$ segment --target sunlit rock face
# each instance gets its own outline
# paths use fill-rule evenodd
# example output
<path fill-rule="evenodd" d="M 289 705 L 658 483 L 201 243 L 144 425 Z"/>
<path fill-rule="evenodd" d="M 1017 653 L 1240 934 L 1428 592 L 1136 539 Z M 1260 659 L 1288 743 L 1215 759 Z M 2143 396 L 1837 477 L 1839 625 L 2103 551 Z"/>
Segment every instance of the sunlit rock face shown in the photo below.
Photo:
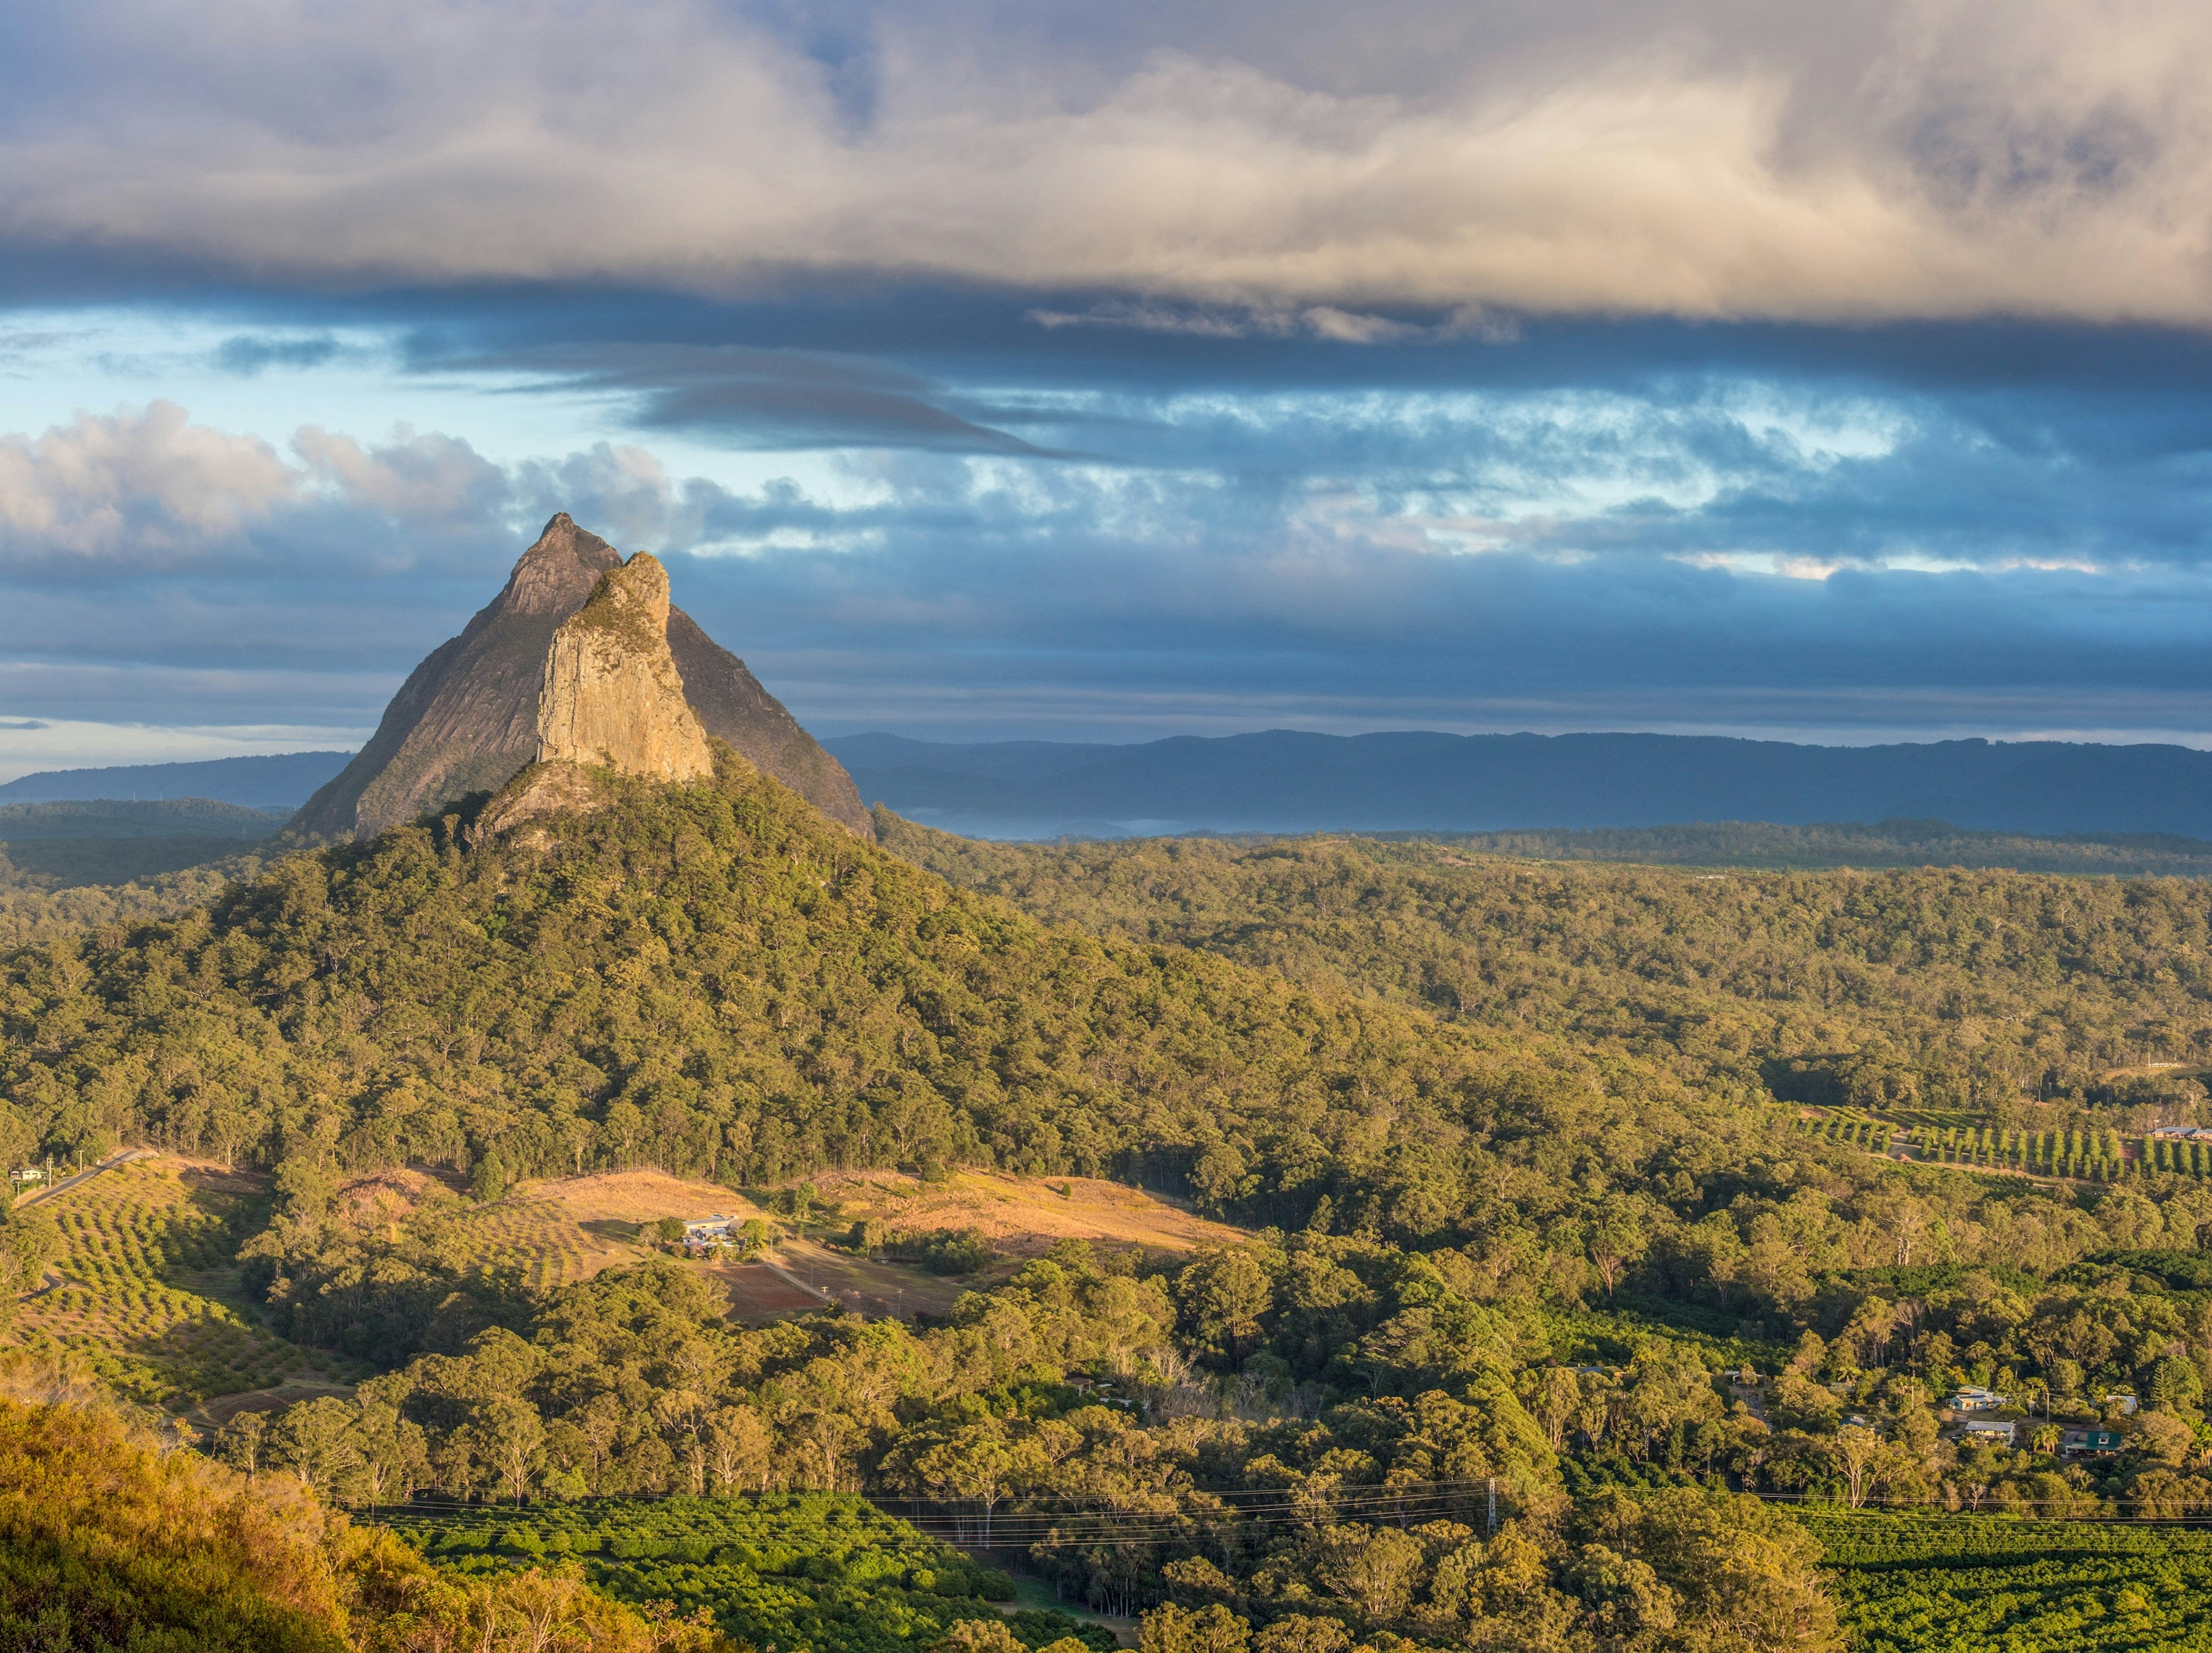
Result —
<path fill-rule="evenodd" d="M 504 588 L 461 632 L 422 661 L 389 706 L 374 738 L 293 819 L 295 829 L 330 836 L 368 836 L 476 793 L 495 792 L 547 751 L 601 751 L 603 757 L 562 759 L 672 777 L 705 773 L 703 738 L 719 738 L 851 831 L 872 838 L 872 823 L 850 778 L 733 656 L 669 601 L 666 570 L 648 556 L 649 574 L 563 514 L 555 516 L 516 564 Z M 643 697 L 634 714 L 620 708 L 614 656 L 599 653 L 581 631 L 557 641 L 597 599 L 603 580 L 622 572 L 605 619 L 628 614 L 636 584 L 651 583 L 659 594 L 646 600 L 660 635 L 651 666 L 632 660 L 620 680 Z M 571 675 L 556 693 L 550 674 L 556 668 Z"/>

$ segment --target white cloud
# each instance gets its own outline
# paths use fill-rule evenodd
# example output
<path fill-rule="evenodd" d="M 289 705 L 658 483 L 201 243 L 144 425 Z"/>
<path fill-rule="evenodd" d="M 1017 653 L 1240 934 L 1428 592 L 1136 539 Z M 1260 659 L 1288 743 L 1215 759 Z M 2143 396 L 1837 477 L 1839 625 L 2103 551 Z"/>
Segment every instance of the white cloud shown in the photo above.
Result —
<path fill-rule="evenodd" d="M 232 536 L 295 495 L 301 477 L 266 442 L 191 423 L 184 408 L 159 400 L 142 412 L 85 416 L 37 437 L 0 437 L 0 555 L 13 559 L 64 556 L 94 562 L 124 556 L 140 563 L 163 561 L 204 541 Z"/>
<path fill-rule="evenodd" d="M 516 0 L 412 0 L 347 11 L 299 0 L 232 0 L 195 9 L 188 29 L 165 0 L 94 0 L 72 13 L 76 54 L 25 37 L 0 171 L 0 235 L 21 246 L 177 257 L 276 280 L 623 279 L 723 291 L 793 270 L 866 271 L 1141 295 L 1121 313 L 1137 325 L 1270 325 L 1357 339 L 1391 335 L 1390 307 L 1847 319 L 1991 313 L 2212 322 L 2206 203 L 2212 202 L 2212 13 L 2195 0 L 1890 0 L 1838 12 L 1705 0 L 1629 9 L 1563 2 L 1542 11 L 1389 0 L 1350 28 L 1342 8 L 1212 8 L 1105 17 L 937 3 L 885 10 L 855 30 L 870 80 L 859 118 L 829 71 L 772 29 L 702 0 L 579 0 L 554 12 Z"/>

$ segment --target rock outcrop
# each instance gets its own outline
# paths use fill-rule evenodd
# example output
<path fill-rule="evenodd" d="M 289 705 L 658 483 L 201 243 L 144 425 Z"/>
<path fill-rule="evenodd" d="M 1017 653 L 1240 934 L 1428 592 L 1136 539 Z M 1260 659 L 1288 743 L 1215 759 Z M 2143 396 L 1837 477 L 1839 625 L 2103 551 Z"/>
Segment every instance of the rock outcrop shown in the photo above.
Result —
<path fill-rule="evenodd" d="M 670 611 L 668 577 L 659 560 L 641 552 L 603 576 L 582 608 L 554 631 L 539 694 L 536 761 L 611 768 L 619 772 L 665 781 L 688 780 L 710 773 L 714 763 L 705 732 L 685 698 L 684 680 L 671 653 L 666 635 Z"/>
<path fill-rule="evenodd" d="M 556 634 L 592 599 L 604 575 L 628 566 L 610 544 L 580 528 L 566 513 L 556 515 L 516 564 L 504 589 L 464 630 L 422 660 L 390 704 L 373 739 L 294 817 L 294 827 L 328 836 L 367 836 L 476 792 L 495 791 L 539 756 L 541 710 Z M 721 740 L 851 831 L 872 838 L 872 823 L 848 775 L 758 684 L 739 659 L 720 647 L 681 609 L 666 609 L 664 653 L 673 661 L 685 702 L 703 734 Z"/>

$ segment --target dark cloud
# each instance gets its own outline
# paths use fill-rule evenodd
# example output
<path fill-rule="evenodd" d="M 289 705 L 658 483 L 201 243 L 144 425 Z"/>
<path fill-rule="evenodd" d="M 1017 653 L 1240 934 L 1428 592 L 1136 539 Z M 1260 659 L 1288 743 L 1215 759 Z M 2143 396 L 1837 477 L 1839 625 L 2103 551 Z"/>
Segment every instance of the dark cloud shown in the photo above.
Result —
<path fill-rule="evenodd" d="M 305 369 L 322 366 L 337 357 L 342 348 L 337 340 L 326 337 L 276 337 L 242 335 L 225 340 L 216 351 L 216 363 L 225 371 L 251 376 L 271 368 Z"/>
<path fill-rule="evenodd" d="M 416 365 L 444 371 L 503 372 L 527 374 L 544 390 L 621 398 L 635 426 L 642 430 L 681 430 L 732 438 L 750 447 L 901 447 L 975 453 L 1033 453 L 1032 445 L 957 411 L 959 398 L 911 373 L 862 359 L 720 343 L 684 343 L 647 339 L 533 343 L 444 355 L 417 348 Z"/>

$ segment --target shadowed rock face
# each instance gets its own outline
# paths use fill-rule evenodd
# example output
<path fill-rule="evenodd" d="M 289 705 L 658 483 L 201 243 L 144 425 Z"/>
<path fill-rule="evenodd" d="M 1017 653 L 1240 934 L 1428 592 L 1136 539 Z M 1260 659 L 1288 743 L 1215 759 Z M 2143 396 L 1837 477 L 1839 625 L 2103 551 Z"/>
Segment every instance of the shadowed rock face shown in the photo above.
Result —
<path fill-rule="evenodd" d="M 626 566 L 614 549 L 561 514 L 520 558 L 499 596 L 417 666 L 390 704 L 373 739 L 293 817 L 295 827 L 327 836 L 371 835 L 470 793 L 500 787 L 539 754 L 541 705 L 556 633 L 586 606 L 604 575 Z M 851 830 L 872 838 L 872 824 L 848 775 L 757 682 L 738 659 L 720 647 L 681 610 L 665 609 L 666 651 L 681 678 L 684 699 L 703 733 L 722 740 Z M 659 603 L 666 604 L 665 571 L 647 557 L 659 580 Z"/>

